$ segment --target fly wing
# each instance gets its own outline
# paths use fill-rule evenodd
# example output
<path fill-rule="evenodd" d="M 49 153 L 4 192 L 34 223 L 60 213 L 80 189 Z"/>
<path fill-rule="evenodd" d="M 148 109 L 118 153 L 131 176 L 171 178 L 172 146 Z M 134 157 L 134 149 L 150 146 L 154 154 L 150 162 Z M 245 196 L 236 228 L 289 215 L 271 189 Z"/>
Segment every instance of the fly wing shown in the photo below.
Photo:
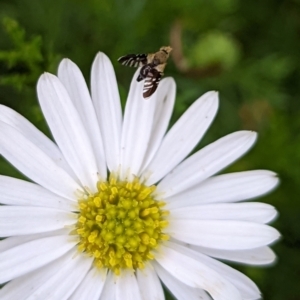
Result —
<path fill-rule="evenodd" d="M 143 93 L 143 97 L 146 98 L 150 97 L 156 90 L 163 74 L 163 73 L 154 68 L 152 68 L 148 73 L 144 83 Z"/>
<path fill-rule="evenodd" d="M 149 64 L 147 64 L 143 66 L 140 70 L 140 74 L 138 76 L 137 81 L 139 82 L 147 77 L 149 72 L 154 68 Z"/>
<path fill-rule="evenodd" d="M 118 61 L 119 62 L 123 65 L 131 67 L 139 67 L 143 66 L 147 64 L 147 54 L 128 54 L 130 55 L 126 55 L 119 58 Z"/>
<path fill-rule="evenodd" d="M 161 79 L 162 78 L 164 69 L 165 69 L 166 63 L 163 63 L 151 68 L 151 70 L 149 71 L 145 80 L 143 91 L 143 97 L 146 98 L 150 97 L 156 90 Z"/>

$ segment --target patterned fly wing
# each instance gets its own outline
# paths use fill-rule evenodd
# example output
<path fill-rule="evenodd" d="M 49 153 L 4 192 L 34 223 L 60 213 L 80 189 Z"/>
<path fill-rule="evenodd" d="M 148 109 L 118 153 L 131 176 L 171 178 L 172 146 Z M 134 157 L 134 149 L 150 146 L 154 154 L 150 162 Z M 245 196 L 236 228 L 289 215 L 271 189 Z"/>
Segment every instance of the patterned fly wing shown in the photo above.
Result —
<path fill-rule="evenodd" d="M 128 54 L 130 55 L 126 55 L 119 58 L 118 61 L 119 62 L 123 65 L 131 67 L 140 67 L 145 65 L 146 63 L 147 65 L 147 54 Z"/>
<path fill-rule="evenodd" d="M 156 90 L 163 74 L 155 68 L 152 68 L 148 73 L 144 83 L 143 93 L 143 97 L 146 98 L 150 97 Z"/>
<path fill-rule="evenodd" d="M 151 64 L 147 64 L 145 65 L 141 68 L 140 73 L 137 78 L 138 83 L 139 82 L 147 77 L 148 73 L 153 69 L 153 66 Z"/>

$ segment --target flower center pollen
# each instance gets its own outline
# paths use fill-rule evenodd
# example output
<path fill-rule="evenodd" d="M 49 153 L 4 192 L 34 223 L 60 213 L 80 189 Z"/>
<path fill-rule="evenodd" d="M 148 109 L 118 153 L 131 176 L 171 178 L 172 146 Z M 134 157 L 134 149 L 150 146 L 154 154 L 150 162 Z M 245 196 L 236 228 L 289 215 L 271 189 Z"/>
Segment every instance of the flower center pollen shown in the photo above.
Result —
<path fill-rule="evenodd" d="M 121 269 L 128 268 L 135 269 L 139 268 L 143 270 L 145 261 L 153 259 L 154 257 L 151 251 L 157 248 L 161 241 L 169 240 L 169 236 L 163 233 L 163 229 L 168 225 L 168 221 L 164 218 L 168 215 L 168 211 L 161 209 L 166 203 L 156 200 L 152 195 L 156 188 L 155 186 L 146 186 L 137 178 L 130 182 L 126 181 L 118 181 L 115 176 L 111 175 L 107 182 L 97 182 L 97 192 L 84 197 L 83 199 L 79 199 L 79 210 L 78 221 L 76 225 L 76 231 L 80 238 L 78 246 L 79 251 L 84 252 L 94 258 L 94 264 L 99 268 L 109 268 L 116 274 L 120 274 Z"/>

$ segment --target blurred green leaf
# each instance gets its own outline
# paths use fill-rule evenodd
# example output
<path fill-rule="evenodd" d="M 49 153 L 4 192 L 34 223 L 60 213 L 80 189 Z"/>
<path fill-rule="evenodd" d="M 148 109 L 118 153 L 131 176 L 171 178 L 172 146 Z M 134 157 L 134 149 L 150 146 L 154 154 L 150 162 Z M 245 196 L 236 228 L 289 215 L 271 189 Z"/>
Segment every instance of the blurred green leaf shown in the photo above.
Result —
<path fill-rule="evenodd" d="M 43 60 L 42 49 L 41 51 L 42 44 L 41 37 L 37 36 L 27 40 L 26 37 L 25 30 L 19 26 L 19 24 L 13 19 L 7 17 L 3 19 L 3 24 L 7 34 L 11 40 L 13 49 L 4 51 L 0 51 L 0 63 L 2 62 L 6 65 L 8 70 L 7 74 L 0 77 L 0 84 L 14 86 L 19 89 L 22 89 L 24 85 L 33 83 L 41 72 L 41 67 Z"/>
<path fill-rule="evenodd" d="M 215 64 L 219 64 L 225 69 L 229 69 L 236 65 L 240 57 L 240 50 L 237 42 L 233 38 L 226 34 L 222 32 L 216 31 L 209 31 L 204 35 L 200 36 L 194 44 L 194 45 L 190 47 L 188 56 L 187 56 L 189 64 L 193 67 L 204 67 Z"/>

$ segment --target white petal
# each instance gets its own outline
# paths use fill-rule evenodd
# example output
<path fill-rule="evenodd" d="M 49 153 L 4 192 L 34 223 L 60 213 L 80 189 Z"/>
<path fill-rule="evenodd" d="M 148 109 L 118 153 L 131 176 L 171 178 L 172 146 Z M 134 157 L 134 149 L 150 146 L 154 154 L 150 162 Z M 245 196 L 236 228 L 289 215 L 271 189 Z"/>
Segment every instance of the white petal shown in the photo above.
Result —
<path fill-rule="evenodd" d="M 93 267 L 92 268 L 86 275 L 84 279 L 75 291 L 70 298 L 70 300 L 85 300 L 83 299 L 92 300 L 97 300 L 99 299 L 105 283 L 107 270 L 103 269 L 103 271 Z"/>
<path fill-rule="evenodd" d="M 175 209 L 170 209 L 170 219 L 181 219 L 189 220 L 187 219 L 202 220 L 237 220 L 254 222 L 259 223 L 268 223 L 276 217 L 277 213 L 274 207 L 268 204 L 260 203 L 256 203 L 229 203 L 211 204 L 183 207 Z"/>
<path fill-rule="evenodd" d="M 160 145 L 163 138 L 165 134 L 170 120 L 174 105 L 175 99 L 176 90 L 176 86 L 175 82 L 173 78 L 164 78 L 160 83 L 157 90 L 157 101 L 154 116 L 153 129 L 152 127 L 151 136 L 149 142 L 148 148 L 146 152 L 143 164 L 142 171 L 145 169 L 152 159 Z"/>
<path fill-rule="evenodd" d="M 13 165 L 21 172 L 37 183 L 55 193 L 68 199 L 76 200 L 75 193 L 77 190 L 81 190 L 81 187 L 71 178 L 69 174 L 55 164 L 53 160 L 46 155 L 43 151 L 12 127 L 0 121 L 0 153 Z"/>
<path fill-rule="evenodd" d="M 30 300 L 41 299 L 46 300 L 57 299 L 62 300 L 69 299 L 70 296 L 81 282 L 83 280 L 91 265 L 93 260 L 77 253 L 73 257 L 68 263 L 64 265 L 60 271 L 56 273 L 50 278 L 34 292 L 31 296 L 26 299 Z"/>
<path fill-rule="evenodd" d="M 122 127 L 122 112 L 116 79 L 113 67 L 109 59 L 105 54 L 100 52 L 96 57 L 92 65 L 91 80 L 91 89 L 92 97 L 99 123 L 104 144 L 105 153 L 108 167 L 111 172 L 115 172 L 119 169 L 120 155 L 121 127 Z"/>
<path fill-rule="evenodd" d="M 203 289 L 209 293 L 213 298 L 215 300 L 243 300 L 239 292 L 232 284 L 206 265 L 190 257 L 188 253 L 183 254 L 174 249 L 170 246 L 161 245 L 159 249 L 160 251 L 155 257 L 157 262 L 165 269 L 177 279 L 191 287 Z M 167 242 L 166 245 L 170 245 Z"/>
<path fill-rule="evenodd" d="M 178 166 L 158 184 L 157 193 L 163 193 L 163 197 L 167 198 L 191 187 L 197 184 L 223 169 L 247 152 L 254 143 L 258 134 L 248 131 L 240 131 L 228 135 L 205 147 L 188 158 Z"/>
<path fill-rule="evenodd" d="M 186 247 L 170 242 L 168 245 L 173 249 L 198 261 L 204 264 L 209 268 L 215 271 L 221 276 L 232 283 L 239 291 L 244 299 L 252 300 L 260 298 L 260 292 L 255 283 L 246 276 L 240 272 L 218 261 L 200 253 L 186 248 Z"/>
<path fill-rule="evenodd" d="M 269 192 L 275 188 L 278 184 L 279 180 L 276 173 L 265 170 L 256 170 L 252 171 L 248 171 L 225 174 L 216 176 L 209 178 L 197 185 L 178 194 L 172 196 L 166 199 L 169 204 L 169 208 L 176 208 L 185 206 L 189 206 L 206 203 L 229 202 L 234 202 L 251 199 Z"/>
<path fill-rule="evenodd" d="M 210 300 L 211 298 L 207 295 L 205 291 L 188 286 L 179 280 L 174 277 L 156 262 L 152 262 L 158 275 L 164 284 L 168 289 L 174 296 L 176 299 L 181 300 L 187 300 L 185 299 L 194 300 Z"/>
<path fill-rule="evenodd" d="M 72 61 L 68 59 L 63 59 L 59 66 L 58 73 L 58 77 L 63 84 L 67 91 L 79 115 L 91 142 L 92 146 L 94 152 L 100 177 L 106 179 L 107 174 L 105 157 L 102 139 L 100 129 L 95 111 L 92 102 L 89 91 L 83 76 L 79 68 Z"/>
<path fill-rule="evenodd" d="M 260 224 L 249 222 L 238 221 L 200 220 L 172 220 L 167 228 L 165 228 L 165 232 L 169 234 L 174 238 L 186 243 L 205 247 L 229 250 L 238 250 L 255 248 L 267 245 L 277 240 L 280 236 L 277 230 L 267 225 Z"/>
<path fill-rule="evenodd" d="M 56 144 L 40 131 L 31 123 L 21 115 L 15 111 L 5 106 L 0 105 L 0 121 L 1 121 L 9 125 L 19 131 L 25 138 L 29 140 L 37 146 L 48 156 L 61 168 L 68 172 L 76 181 L 77 179 L 73 171 L 68 164 Z"/>
<path fill-rule="evenodd" d="M 6 238 L 0 241 L 0 252 L 3 252 L 15 247 L 29 242 L 35 240 L 47 237 L 49 237 L 61 235 L 65 235 L 67 236 L 71 230 L 66 228 L 65 228 L 57 230 L 48 232 L 46 232 L 33 234 L 20 236 L 15 236 Z"/>
<path fill-rule="evenodd" d="M 0 282 L 3 283 L 25 274 L 38 268 L 43 266 L 56 259 L 60 257 L 76 245 L 76 241 L 72 240 L 71 236 L 52 236 L 54 237 L 49 237 L 31 241 L 27 243 L 17 246 L 1 253 L 0 254 Z"/>
<path fill-rule="evenodd" d="M 75 252 L 71 250 L 67 253 L 61 257 L 54 261 L 41 268 L 19 277 L 11 281 L 3 287 L 0 291 L 0 297 L 2 300 L 21 299 L 26 299 L 33 293 L 51 277 L 56 273 L 60 271 L 65 264 L 71 259 Z"/>
<path fill-rule="evenodd" d="M 164 138 L 155 156 L 143 174 L 147 180 L 147 184 L 150 185 L 158 181 L 169 172 L 189 154 L 203 136 L 210 125 L 217 111 L 218 105 L 218 94 L 215 92 L 208 92 L 197 100 L 181 117 L 170 130 Z"/>
<path fill-rule="evenodd" d="M 142 298 L 144 300 L 152 299 L 159 300 L 163 300 L 165 299 L 163 289 L 158 277 L 153 267 L 149 262 L 143 270 L 138 269 L 136 273 L 137 275 L 137 279 Z"/>
<path fill-rule="evenodd" d="M 116 277 L 116 300 L 131 300 L 133 299 L 138 300 L 142 300 L 142 299 L 137 281 L 133 271 L 128 269 L 123 269 L 120 275 Z"/>
<path fill-rule="evenodd" d="M 72 201 L 54 194 L 48 190 L 36 184 L 22 180 L 6 176 L 0 175 L 0 203 L 8 205 L 32 206 L 36 206 L 52 208 L 69 211 L 73 211 L 77 210 L 77 203 L 74 201 Z"/>
<path fill-rule="evenodd" d="M 208 255 L 219 259 L 231 261 L 249 265 L 258 265 L 256 266 L 265 265 L 269 265 L 275 262 L 276 256 L 274 252 L 270 248 L 266 246 L 247 250 L 224 250 L 208 248 L 199 246 L 195 246 L 191 245 L 190 247 L 195 250 Z"/>
<path fill-rule="evenodd" d="M 156 93 L 153 94 L 150 99 L 144 99 L 142 95 L 143 93 L 143 82 L 137 82 L 136 79 L 139 73 L 139 69 L 135 74 L 132 80 L 128 97 L 125 109 L 121 145 L 121 178 L 126 178 L 131 179 L 133 175 L 139 175 L 140 170 L 147 150 L 154 118 L 154 113 L 156 105 L 157 97 Z"/>
<path fill-rule="evenodd" d="M 105 283 L 104 288 L 101 294 L 100 300 L 116 300 L 116 282 L 115 275 L 110 271 L 108 271 L 107 278 Z"/>
<path fill-rule="evenodd" d="M 77 221 L 77 215 L 72 213 L 50 208 L 36 207 L 10 206 L 0 206 L 0 236 L 5 237 L 19 235 L 24 235 L 51 231 L 59 229 L 75 224 Z"/>
<path fill-rule="evenodd" d="M 39 101 L 44 115 L 52 133 L 58 145 L 68 162 L 83 185 L 87 187 L 94 192 L 96 191 L 96 183 L 98 180 L 96 159 L 88 136 L 76 109 L 73 104 L 67 92 L 62 84 L 56 76 L 46 73 L 39 78 L 37 89 Z"/>

